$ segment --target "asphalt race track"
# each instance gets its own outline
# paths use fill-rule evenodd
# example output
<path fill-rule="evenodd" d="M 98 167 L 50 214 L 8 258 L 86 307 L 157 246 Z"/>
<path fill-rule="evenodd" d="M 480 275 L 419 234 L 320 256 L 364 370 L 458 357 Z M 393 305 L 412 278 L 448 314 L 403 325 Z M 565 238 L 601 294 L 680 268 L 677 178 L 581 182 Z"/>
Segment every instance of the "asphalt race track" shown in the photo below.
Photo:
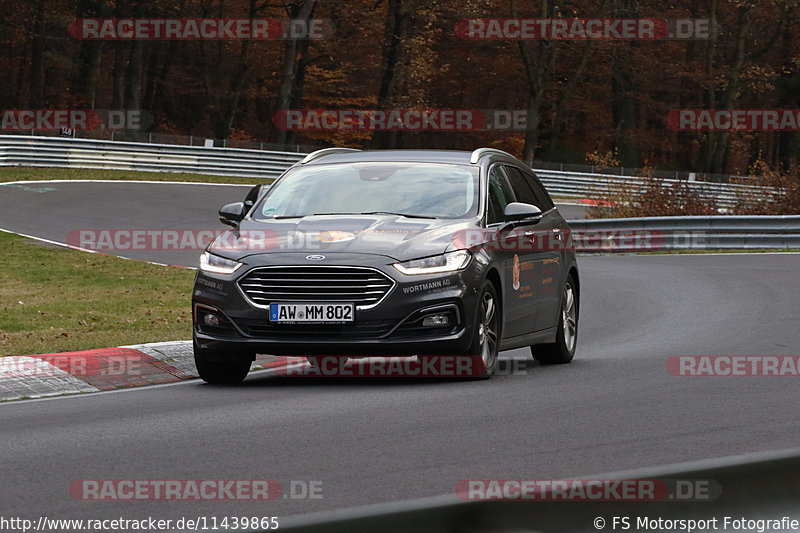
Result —
<path fill-rule="evenodd" d="M 170 518 L 206 516 L 286 516 L 373 503 L 452 494 L 458 480 L 489 478 L 564 478 L 797 446 L 800 389 L 792 378 L 692 378 L 671 376 L 665 364 L 674 355 L 798 355 L 800 343 L 797 318 L 800 313 L 800 255 L 747 254 L 739 255 L 599 256 L 581 258 L 582 298 L 578 354 L 571 365 L 540 368 L 522 349 L 503 353 L 504 358 L 528 358 L 521 372 L 484 381 L 297 379 L 254 373 L 240 386 L 210 386 L 197 381 L 125 391 L 1 404 L 0 516 L 78 518 Z M 34 192 L 0 186 L 0 227 L 56 240 L 66 227 L 162 227 L 154 212 L 180 221 L 180 228 L 214 224 L 219 203 L 240 199 L 245 189 L 214 187 L 57 184 L 57 191 Z M 273 502 L 86 502 L 74 500 L 67 490 L 73 481 L 85 479 L 266 479 L 279 480 L 287 493 L 291 481 L 322 481 L 322 499 L 306 500 L 279 499 Z M 170 263 L 195 264 L 177 254 Z"/>
<path fill-rule="evenodd" d="M 118 182 L 109 183 L 60 181 L 62 182 L 0 184 L 0 228 L 66 244 L 71 233 L 83 230 L 163 230 L 167 229 L 214 230 L 226 228 L 218 222 L 217 211 L 223 204 L 243 200 L 249 188 L 244 186 L 206 184 L 144 183 Z M 201 250 L 120 250 L 113 255 L 184 266 L 196 266 Z"/>

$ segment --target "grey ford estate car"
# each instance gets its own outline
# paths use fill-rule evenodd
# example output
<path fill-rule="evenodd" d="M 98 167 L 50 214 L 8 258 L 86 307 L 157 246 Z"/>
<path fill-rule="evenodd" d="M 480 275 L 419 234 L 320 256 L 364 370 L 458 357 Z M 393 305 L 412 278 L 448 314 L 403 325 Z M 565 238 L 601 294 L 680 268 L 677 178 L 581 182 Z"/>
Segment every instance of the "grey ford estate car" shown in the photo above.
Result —
<path fill-rule="evenodd" d="M 472 151 L 362 151 L 334 147 L 314 152 L 280 176 L 272 185 L 254 188 L 245 201 L 222 207 L 219 220 L 234 227 L 211 243 L 201 257 L 192 297 L 195 364 L 202 379 L 210 383 L 243 381 L 257 353 L 307 357 L 312 364 L 324 356 L 466 356 L 481 361 L 480 377 L 489 377 L 495 371 L 499 350 L 530 346 L 533 356 L 544 364 L 569 363 L 576 350 L 580 287 L 576 257 L 569 244 L 569 228 L 533 171 L 508 153 L 486 147 Z"/>

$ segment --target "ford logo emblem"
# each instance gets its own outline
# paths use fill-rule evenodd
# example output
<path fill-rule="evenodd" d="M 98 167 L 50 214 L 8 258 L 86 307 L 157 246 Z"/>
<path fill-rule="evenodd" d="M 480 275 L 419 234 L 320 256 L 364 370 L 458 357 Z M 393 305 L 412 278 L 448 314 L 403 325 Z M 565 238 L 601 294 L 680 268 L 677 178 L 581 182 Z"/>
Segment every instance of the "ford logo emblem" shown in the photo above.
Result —
<path fill-rule="evenodd" d="M 307 260 L 316 261 L 324 260 L 326 256 L 322 255 L 309 255 L 305 257 Z"/>

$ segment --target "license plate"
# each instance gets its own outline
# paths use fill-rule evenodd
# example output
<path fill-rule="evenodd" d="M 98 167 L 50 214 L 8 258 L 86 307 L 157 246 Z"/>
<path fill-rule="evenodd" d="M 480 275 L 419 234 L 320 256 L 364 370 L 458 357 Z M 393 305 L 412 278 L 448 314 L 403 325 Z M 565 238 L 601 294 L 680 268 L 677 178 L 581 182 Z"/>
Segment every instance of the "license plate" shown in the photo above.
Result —
<path fill-rule="evenodd" d="M 334 324 L 349 323 L 354 321 L 355 304 L 350 303 L 273 303 L 269 307 L 269 321 L 277 323 L 301 323 Z"/>

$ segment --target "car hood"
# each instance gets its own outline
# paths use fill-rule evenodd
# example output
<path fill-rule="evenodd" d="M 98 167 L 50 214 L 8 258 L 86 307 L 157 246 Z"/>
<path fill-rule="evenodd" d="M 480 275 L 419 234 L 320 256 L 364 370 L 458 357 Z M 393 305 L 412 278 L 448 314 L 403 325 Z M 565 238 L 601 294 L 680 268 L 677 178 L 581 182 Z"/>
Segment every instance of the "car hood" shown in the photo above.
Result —
<path fill-rule="evenodd" d="M 331 254 L 339 253 L 380 255 L 400 261 L 436 255 L 457 248 L 453 244 L 454 236 L 467 229 L 475 227 L 476 220 L 418 219 L 392 215 L 319 215 L 293 219 L 257 221 L 250 219 L 243 220 L 238 229 L 227 231 L 219 235 L 209 247 L 210 252 L 235 260 L 239 260 L 253 255 L 287 253 Z"/>

